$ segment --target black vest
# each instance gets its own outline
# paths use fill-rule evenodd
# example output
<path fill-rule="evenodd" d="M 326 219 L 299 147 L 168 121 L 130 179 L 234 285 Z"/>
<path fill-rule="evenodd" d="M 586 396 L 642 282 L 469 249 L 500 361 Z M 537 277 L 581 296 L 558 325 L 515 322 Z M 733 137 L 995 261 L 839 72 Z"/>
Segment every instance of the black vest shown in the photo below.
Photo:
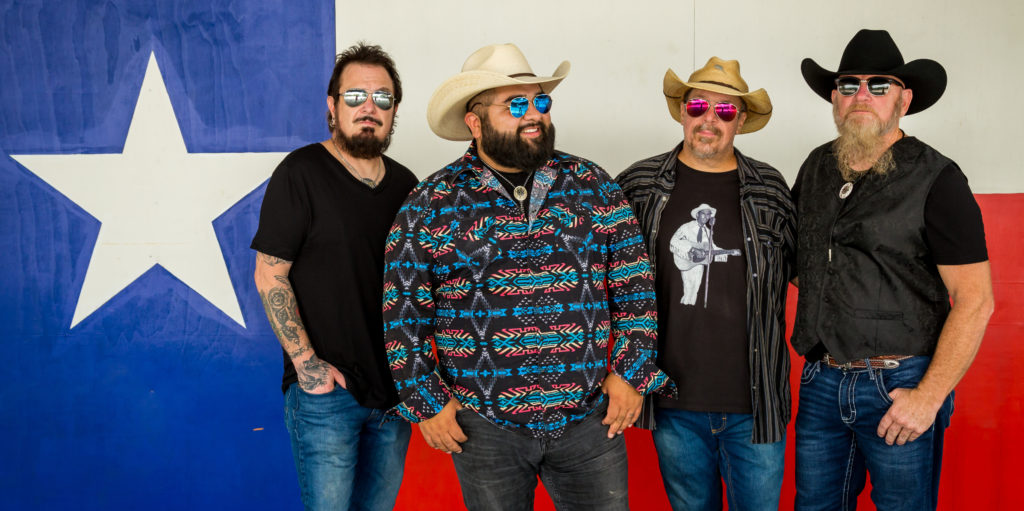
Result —
<path fill-rule="evenodd" d="M 863 176 L 855 185 L 852 194 L 844 200 L 838 197 L 843 184 L 830 143 L 815 149 L 801 167 L 794 194 L 798 218 L 797 261 L 799 292 L 797 316 L 791 343 L 799 354 L 804 355 L 819 342 L 840 362 L 880 355 L 931 355 L 950 308 L 948 293 L 931 258 L 925 235 L 924 207 L 931 187 L 941 170 L 953 162 L 915 138 L 905 137 L 892 146 L 897 167 L 885 176 L 874 174 Z"/>

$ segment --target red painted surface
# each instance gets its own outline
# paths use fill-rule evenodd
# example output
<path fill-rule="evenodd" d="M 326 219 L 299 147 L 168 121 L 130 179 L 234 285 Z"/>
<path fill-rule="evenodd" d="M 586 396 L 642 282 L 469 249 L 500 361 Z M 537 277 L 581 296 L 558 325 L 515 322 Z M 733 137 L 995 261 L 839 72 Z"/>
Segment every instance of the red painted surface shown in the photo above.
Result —
<path fill-rule="evenodd" d="M 996 311 L 992 318 L 981 349 L 970 370 L 957 388 L 956 404 L 951 426 L 947 431 L 939 506 L 939 510 L 980 509 L 1015 509 L 1020 507 L 1016 489 L 1024 474 L 1020 460 L 1024 458 L 1024 412 L 1024 378 L 1016 378 L 1014 372 L 1024 360 L 1024 268 L 1019 251 L 1024 231 L 1020 225 L 1024 218 L 1024 194 L 989 194 L 977 196 L 985 219 L 996 301 Z M 396 510 L 441 510 L 464 509 L 456 476 L 450 457 L 427 448 L 415 426 L 404 479 Z M 649 432 L 631 429 L 626 434 L 629 457 L 631 508 L 639 510 L 670 510 L 658 470 L 657 458 Z M 786 467 L 780 509 L 792 509 L 794 493 L 793 432 L 791 420 L 786 455 Z M 802 360 L 793 354 L 792 382 L 795 414 Z M 535 508 L 539 510 L 554 509 L 550 500 L 539 485 Z M 870 502 L 868 487 L 860 497 L 860 509 L 874 509 Z M 791 288 L 789 307 L 790 325 L 795 310 L 796 292 Z"/>

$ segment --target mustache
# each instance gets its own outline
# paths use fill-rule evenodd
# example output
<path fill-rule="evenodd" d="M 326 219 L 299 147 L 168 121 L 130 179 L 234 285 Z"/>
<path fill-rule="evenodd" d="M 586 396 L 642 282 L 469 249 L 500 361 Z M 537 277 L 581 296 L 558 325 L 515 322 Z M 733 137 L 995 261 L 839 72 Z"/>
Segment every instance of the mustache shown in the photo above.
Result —
<path fill-rule="evenodd" d="M 546 129 L 541 123 L 537 122 L 533 122 L 528 124 L 518 127 L 516 133 L 517 135 L 521 135 L 526 129 L 536 128 L 542 132 L 542 133 L 546 133 Z"/>
<path fill-rule="evenodd" d="M 384 125 L 382 121 L 371 116 L 365 116 L 355 119 L 355 122 L 370 121 L 380 126 Z"/>
<path fill-rule="evenodd" d="M 704 123 L 694 128 L 693 132 L 695 134 L 700 131 L 711 131 L 714 135 L 719 136 L 722 134 L 721 130 L 712 124 L 708 123 Z"/>

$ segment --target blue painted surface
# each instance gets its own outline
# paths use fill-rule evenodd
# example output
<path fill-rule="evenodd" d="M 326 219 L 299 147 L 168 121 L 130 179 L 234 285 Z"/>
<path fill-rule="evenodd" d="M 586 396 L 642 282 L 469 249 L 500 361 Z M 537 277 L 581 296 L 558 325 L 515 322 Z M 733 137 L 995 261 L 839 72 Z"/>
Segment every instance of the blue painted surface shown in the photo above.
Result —
<path fill-rule="evenodd" d="M 213 223 L 248 328 L 243 328 L 160 266 L 151 269 L 74 328 L 69 327 L 100 225 L 96 219 L 10 158 L 10 154 L 114 153 L 122 150 L 150 52 L 157 58 L 189 152 L 283 152 L 324 137 L 323 99 L 335 49 L 333 2 L 307 1 L 2 1 L 0 9 L 0 344 L 9 369 L 0 390 L 0 507 L 9 509 L 287 509 L 299 507 L 297 486 L 282 418 L 280 386 L 281 358 L 252 282 L 253 252 L 247 247 L 255 230 L 263 188 L 252 191 Z"/>

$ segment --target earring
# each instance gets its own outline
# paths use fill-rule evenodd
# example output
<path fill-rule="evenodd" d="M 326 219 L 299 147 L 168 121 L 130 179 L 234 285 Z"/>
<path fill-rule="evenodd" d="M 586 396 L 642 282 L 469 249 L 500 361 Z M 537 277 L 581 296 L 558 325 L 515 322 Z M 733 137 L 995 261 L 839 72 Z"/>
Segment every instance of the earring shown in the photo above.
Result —
<path fill-rule="evenodd" d="M 335 120 L 333 116 L 330 116 L 329 119 L 329 128 L 333 129 L 335 126 Z"/>

